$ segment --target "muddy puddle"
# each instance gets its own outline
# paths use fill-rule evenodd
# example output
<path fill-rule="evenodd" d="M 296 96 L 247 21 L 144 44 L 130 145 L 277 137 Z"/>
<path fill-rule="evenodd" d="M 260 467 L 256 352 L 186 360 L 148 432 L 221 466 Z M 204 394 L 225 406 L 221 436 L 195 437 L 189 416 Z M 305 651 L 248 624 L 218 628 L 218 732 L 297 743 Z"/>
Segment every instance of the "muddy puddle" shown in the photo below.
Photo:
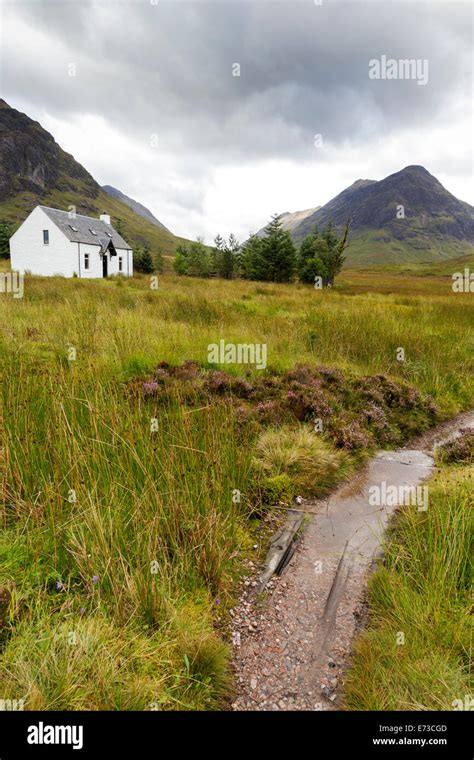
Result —
<path fill-rule="evenodd" d="M 356 487 L 343 488 L 327 501 L 326 508 L 315 517 L 311 528 L 321 546 L 320 556 L 342 555 L 343 551 L 347 559 L 351 556 L 354 560 L 371 558 L 380 548 L 385 529 L 392 513 L 401 503 L 415 503 L 422 498 L 423 491 L 417 488 L 432 472 L 434 462 L 432 457 L 420 451 L 414 450 L 404 450 L 395 452 L 381 452 L 369 464 L 364 474 L 364 478 L 356 482 Z M 420 503 L 420 508 L 424 508 L 424 503 Z"/>

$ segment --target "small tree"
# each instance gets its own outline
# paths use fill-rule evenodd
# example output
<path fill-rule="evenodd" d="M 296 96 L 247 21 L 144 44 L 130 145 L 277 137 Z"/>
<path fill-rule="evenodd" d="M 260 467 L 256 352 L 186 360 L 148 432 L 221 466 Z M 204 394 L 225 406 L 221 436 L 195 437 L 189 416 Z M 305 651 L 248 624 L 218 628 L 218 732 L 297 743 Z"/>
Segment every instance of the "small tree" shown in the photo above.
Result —
<path fill-rule="evenodd" d="M 232 232 L 230 235 L 224 251 L 223 270 L 223 276 L 227 279 L 232 279 L 237 268 L 238 264 L 238 253 L 240 249 L 240 243 Z"/>
<path fill-rule="evenodd" d="M 138 246 L 135 251 L 134 256 L 134 270 L 141 273 L 146 273 L 146 274 L 154 272 L 154 264 L 152 256 L 149 249 L 148 244 L 145 243 L 142 247 Z"/>
<path fill-rule="evenodd" d="M 153 258 L 154 260 L 154 268 L 156 272 L 162 273 L 164 270 L 164 262 L 163 255 L 161 249 L 158 248 L 154 254 Z"/>
<path fill-rule="evenodd" d="M 214 240 L 214 247 L 211 253 L 211 273 L 219 277 L 226 279 L 232 279 L 237 268 L 237 255 L 240 245 L 232 232 L 227 242 L 219 233 Z"/>
<path fill-rule="evenodd" d="M 187 274 L 198 277 L 209 277 L 211 273 L 211 260 L 209 251 L 204 244 L 202 239 L 198 238 L 196 241 L 191 243 L 189 247 L 189 251 L 187 269 Z"/>
<path fill-rule="evenodd" d="M 142 264 L 141 262 L 142 268 L 141 272 L 148 273 L 153 273 L 154 269 L 154 263 L 149 247 L 146 242 L 143 249 Z"/>
<path fill-rule="evenodd" d="M 225 247 L 225 241 L 220 234 L 217 234 L 214 240 L 214 247 L 211 253 L 211 274 L 220 277 L 222 276 L 223 262 Z"/>
<path fill-rule="evenodd" d="M 323 262 L 323 258 L 327 250 L 327 246 L 325 242 L 319 234 L 317 227 L 315 227 L 313 232 L 308 235 L 302 242 L 297 257 L 297 269 L 300 282 L 307 283 L 313 283 L 316 276 L 323 276 L 322 271 L 325 267 Z"/>
<path fill-rule="evenodd" d="M 125 237 L 125 226 L 123 220 L 120 218 L 116 218 L 114 226 L 118 233 L 121 237 Z"/>
<path fill-rule="evenodd" d="M 244 279 L 248 279 L 252 280 L 259 279 L 264 270 L 264 265 L 262 261 L 262 257 L 263 239 L 255 234 L 252 234 L 240 249 L 238 256 L 238 265 L 239 275 Z"/>
<path fill-rule="evenodd" d="M 187 275 L 187 266 L 188 250 L 185 244 L 181 244 L 177 247 L 174 259 L 173 264 L 174 271 L 180 276 Z"/>
<path fill-rule="evenodd" d="M 189 245 L 181 244 L 177 247 L 174 260 L 173 267 L 176 273 L 180 275 L 186 275 L 200 277 L 209 277 L 212 271 L 212 265 L 211 256 L 209 250 L 204 244 L 202 239 L 198 238 L 195 242 L 191 242 Z"/>
<path fill-rule="evenodd" d="M 9 240 L 13 232 L 13 227 L 10 223 L 2 221 L 0 224 L 0 258 L 9 258 L 10 253 L 9 246 Z"/>
<path fill-rule="evenodd" d="M 329 253 L 325 261 L 328 272 L 327 276 L 328 280 L 328 285 L 332 286 L 337 275 L 342 269 L 345 259 L 344 252 L 348 244 L 348 238 L 350 227 L 350 219 L 348 219 L 342 236 L 339 240 L 333 232 L 331 223 L 327 229 L 324 237 L 329 249 Z"/>
<path fill-rule="evenodd" d="M 297 264 L 299 278 L 301 282 L 313 283 L 316 277 L 321 277 L 323 287 L 332 286 L 337 275 L 341 270 L 345 259 L 344 251 L 348 244 L 348 236 L 350 225 L 350 220 L 347 221 L 342 238 L 338 238 L 334 231 L 331 222 L 323 233 L 319 233 L 317 228 L 304 239 L 299 250 Z"/>

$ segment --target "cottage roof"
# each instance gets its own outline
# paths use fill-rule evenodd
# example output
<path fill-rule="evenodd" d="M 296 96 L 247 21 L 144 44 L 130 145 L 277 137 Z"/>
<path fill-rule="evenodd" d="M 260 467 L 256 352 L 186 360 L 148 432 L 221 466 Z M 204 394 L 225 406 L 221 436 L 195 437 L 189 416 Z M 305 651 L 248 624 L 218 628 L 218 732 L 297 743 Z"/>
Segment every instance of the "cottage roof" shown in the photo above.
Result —
<path fill-rule="evenodd" d="M 112 241 L 115 248 L 126 249 L 131 249 L 131 247 L 119 234 L 112 226 L 99 219 L 78 214 L 71 216 L 69 212 L 40 205 L 40 207 L 57 227 L 67 236 L 70 241 L 97 245 L 104 249 L 105 240 Z"/>

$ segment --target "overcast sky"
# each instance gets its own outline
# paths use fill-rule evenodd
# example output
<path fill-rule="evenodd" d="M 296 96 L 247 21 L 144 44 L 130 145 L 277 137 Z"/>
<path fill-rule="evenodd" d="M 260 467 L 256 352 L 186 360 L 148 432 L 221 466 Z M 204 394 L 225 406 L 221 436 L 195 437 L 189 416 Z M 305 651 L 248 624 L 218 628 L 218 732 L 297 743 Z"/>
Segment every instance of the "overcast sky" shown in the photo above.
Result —
<path fill-rule="evenodd" d="M 276 0 L 191 0 L 4 0 L 1 45 L 1 90 L 8 103 L 38 121 L 102 184 L 111 184 L 147 206 L 172 232 L 189 237 L 200 235 L 209 243 L 217 232 L 245 237 L 262 226 L 271 214 L 320 206 L 358 178 L 380 179 L 410 164 L 422 164 L 458 197 L 473 204 L 471 23 L 471 2 L 352 1 Z M 428 60 L 428 82 L 419 85 L 416 79 L 369 79 L 369 60 L 387 58 Z"/>

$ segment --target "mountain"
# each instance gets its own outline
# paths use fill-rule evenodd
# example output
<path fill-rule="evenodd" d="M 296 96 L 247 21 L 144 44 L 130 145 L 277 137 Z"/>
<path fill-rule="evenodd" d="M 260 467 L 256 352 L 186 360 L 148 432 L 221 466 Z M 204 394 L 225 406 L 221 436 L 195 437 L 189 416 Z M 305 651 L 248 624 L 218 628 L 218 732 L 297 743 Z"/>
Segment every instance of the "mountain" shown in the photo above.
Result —
<path fill-rule="evenodd" d="M 133 210 L 138 215 L 155 225 L 168 232 L 171 231 L 163 225 L 152 213 L 151 211 L 142 204 L 126 195 L 116 188 L 110 185 L 103 185 L 102 189 L 114 198 L 119 200 Z"/>
<path fill-rule="evenodd" d="M 99 185 L 89 172 L 59 146 L 51 135 L 38 123 L 0 99 L 0 222 L 11 222 L 16 229 L 37 204 L 67 210 L 70 205 L 75 206 L 78 214 L 97 216 L 105 211 L 110 214 L 113 226 L 119 227 L 125 239 L 134 247 L 147 243 L 152 251 L 161 250 L 165 255 L 173 253 L 181 239 L 174 236 L 168 230 L 145 218 L 120 199 L 109 194 Z"/>
<path fill-rule="evenodd" d="M 347 251 L 347 262 L 352 265 L 376 263 L 398 263 L 447 259 L 474 252 L 474 208 L 467 203 L 459 200 L 445 189 L 437 179 L 421 166 L 409 166 L 379 181 L 360 179 L 313 213 L 307 216 L 292 229 L 292 237 L 298 245 L 316 226 L 324 228 L 331 220 L 338 229 L 351 217 L 351 243 Z M 401 212 L 402 205 L 405 218 L 396 218 Z"/>
<path fill-rule="evenodd" d="M 295 228 L 298 225 L 305 219 L 316 212 L 321 207 L 317 206 L 309 209 L 295 212 L 285 212 L 279 215 L 283 229 L 292 232 Z M 260 229 L 256 234 L 259 237 L 264 236 L 266 226 Z"/>

